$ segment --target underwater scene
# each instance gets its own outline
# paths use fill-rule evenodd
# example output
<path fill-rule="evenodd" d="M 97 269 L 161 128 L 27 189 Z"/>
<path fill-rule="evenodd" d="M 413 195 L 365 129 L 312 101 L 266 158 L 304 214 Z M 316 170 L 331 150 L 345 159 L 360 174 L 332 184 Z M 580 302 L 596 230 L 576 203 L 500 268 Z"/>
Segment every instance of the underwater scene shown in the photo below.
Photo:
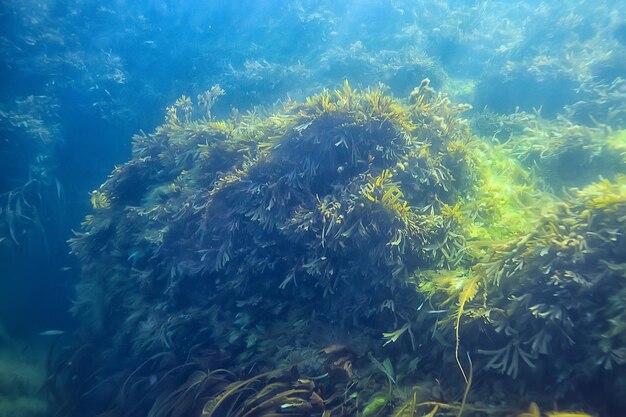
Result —
<path fill-rule="evenodd" d="M 626 3 L 616 0 L 463 0 L 114 0 L 0 0 L 0 417 L 626 417 Z"/>

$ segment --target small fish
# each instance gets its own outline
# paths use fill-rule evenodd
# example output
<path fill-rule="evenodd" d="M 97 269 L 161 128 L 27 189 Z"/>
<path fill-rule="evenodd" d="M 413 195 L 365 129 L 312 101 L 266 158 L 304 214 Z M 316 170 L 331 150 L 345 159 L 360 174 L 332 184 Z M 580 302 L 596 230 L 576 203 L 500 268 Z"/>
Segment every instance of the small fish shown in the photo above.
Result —
<path fill-rule="evenodd" d="M 65 334 L 65 332 L 61 330 L 53 329 L 51 330 L 44 331 L 39 333 L 39 335 L 44 336 L 55 336 Z"/>
<path fill-rule="evenodd" d="M 128 256 L 127 261 L 132 262 L 133 266 L 135 264 L 139 256 L 139 251 L 134 251 Z"/>

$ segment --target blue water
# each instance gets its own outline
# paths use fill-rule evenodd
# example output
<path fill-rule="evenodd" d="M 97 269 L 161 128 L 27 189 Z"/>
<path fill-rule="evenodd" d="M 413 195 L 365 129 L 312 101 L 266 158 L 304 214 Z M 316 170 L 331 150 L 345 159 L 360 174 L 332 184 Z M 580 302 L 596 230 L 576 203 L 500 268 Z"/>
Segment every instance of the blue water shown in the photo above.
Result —
<path fill-rule="evenodd" d="M 289 100 L 302 100 L 327 88 L 336 89 L 348 78 L 352 86 L 364 88 L 385 84 L 389 94 L 403 99 L 427 77 L 435 89 L 448 93 L 452 101 L 472 104 L 473 110 L 465 115 L 477 134 L 495 137 L 497 132 L 480 125 L 480 115 L 540 111 L 548 121 L 566 116 L 572 123 L 615 131 L 626 128 L 626 8 L 622 0 L 520 1 L 297 0 L 111 1 L 0 0 L 0 289 L 0 346 L 20 350 L 50 342 L 38 339 L 38 333 L 58 329 L 71 336 L 80 321 L 69 312 L 81 274 L 79 261 L 69 253 L 67 242 L 92 210 L 89 193 L 101 185 L 114 168 L 131 159 L 131 137 L 141 131 L 150 132 L 165 120 L 166 109 L 182 95 L 194 98 L 216 84 L 226 92 L 211 110 L 212 118 L 221 119 L 256 109 L 261 115 Z M 582 186 L 598 177 L 594 170 L 585 181 L 565 177 L 554 186 Z"/>

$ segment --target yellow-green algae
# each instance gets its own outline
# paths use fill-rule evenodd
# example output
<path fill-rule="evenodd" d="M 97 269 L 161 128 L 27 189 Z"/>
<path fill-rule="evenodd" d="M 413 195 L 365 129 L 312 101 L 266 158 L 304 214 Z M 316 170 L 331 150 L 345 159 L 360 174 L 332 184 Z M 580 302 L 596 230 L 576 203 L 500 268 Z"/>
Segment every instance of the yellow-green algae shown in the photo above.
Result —
<path fill-rule="evenodd" d="M 623 316 L 626 200 L 619 162 L 603 170 L 610 176 L 581 188 L 556 191 L 541 163 L 559 154 L 540 151 L 538 137 L 570 149 L 566 139 L 582 129 L 573 127 L 559 137 L 556 126 L 540 120 L 527 128 L 524 138 L 503 143 L 473 136 L 460 114 L 469 107 L 454 104 L 423 81 L 404 102 L 389 96 L 382 87 L 357 92 L 347 82 L 337 91 L 324 91 L 303 103 L 287 102 L 282 110 L 265 118 L 253 112 L 224 121 L 190 119 L 190 100 L 182 99 L 168 109 L 166 123 L 153 133 L 135 136 L 133 159 L 115 169 L 110 179 L 93 193 L 94 210 L 70 245 L 83 264 L 84 278 L 78 289 L 76 307 L 92 347 L 77 351 L 105 364 L 113 357 L 123 359 L 124 366 L 99 366 L 91 373 L 74 375 L 81 386 L 64 392 L 90 393 L 72 403 L 78 411 L 90 395 L 105 394 L 106 380 L 124 379 L 113 400 L 116 408 L 156 416 L 213 414 L 217 404 L 245 417 L 270 416 L 277 412 L 297 416 L 322 412 L 324 416 L 379 414 L 391 410 L 398 415 L 515 415 L 535 401 L 541 405 L 559 401 L 568 408 L 605 406 L 579 387 L 600 381 L 620 386 L 626 361 Z M 367 358 L 386 357 L 397 373 L 393 382 L 381 375 Z M 595 144 L 616 147 L 621 135 L 593 130 Z M 129 397 L 144 392 L 146 400 L 130 409 Z M 390 387 L 389 408 L 376 396 Z M 106 412 L 112 403 L 90 405 Z M 527 165 L 532 155 L 539 169 Z M 619 392 L 607 399 L 618 403 Z M 608 134 L 611 145 L 600 144 Z"/>

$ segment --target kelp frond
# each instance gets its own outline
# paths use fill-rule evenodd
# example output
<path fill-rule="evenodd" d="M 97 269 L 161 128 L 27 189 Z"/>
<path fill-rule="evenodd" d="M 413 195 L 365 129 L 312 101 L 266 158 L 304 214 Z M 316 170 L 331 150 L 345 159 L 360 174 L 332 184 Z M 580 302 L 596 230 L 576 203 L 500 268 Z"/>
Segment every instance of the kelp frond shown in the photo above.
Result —
<path fill-rule="evenodd" d="M 464 282 L 464 288 L 459 296 L 458 309 L 456 316 L 455 327 L 455 358 L 461 372 L 462 373 L 468 387 L 470 383 L 459 358 L 459 352 L 460 342 L 459 331 L 461 319 L 464 311 L 465 304 L 475 296 L 478 291 L 479 277 L 475 276 L 470 278 Z M 470 368 L 471 366 L 471 360 L 470 362 Z"/>

